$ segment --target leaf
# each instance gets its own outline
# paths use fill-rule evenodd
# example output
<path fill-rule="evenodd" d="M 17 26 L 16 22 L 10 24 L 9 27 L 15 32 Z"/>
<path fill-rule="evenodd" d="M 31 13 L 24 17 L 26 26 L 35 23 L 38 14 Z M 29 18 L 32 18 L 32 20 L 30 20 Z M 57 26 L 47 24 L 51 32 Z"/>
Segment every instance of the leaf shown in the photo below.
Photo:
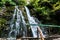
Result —
<path fill-rule="evenodd" d="M 16 5 L 16 3 L 12 2 L 9 3 L 12 5 Z"/>

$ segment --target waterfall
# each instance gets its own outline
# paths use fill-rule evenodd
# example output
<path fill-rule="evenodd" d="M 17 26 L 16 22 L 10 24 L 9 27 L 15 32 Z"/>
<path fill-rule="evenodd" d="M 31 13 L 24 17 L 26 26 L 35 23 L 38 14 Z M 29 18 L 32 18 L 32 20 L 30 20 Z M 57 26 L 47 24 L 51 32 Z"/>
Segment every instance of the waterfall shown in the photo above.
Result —
<path fill-rule="evenodd" d="M 7 40 L 14 40 L 12 38 L 14 38 L 16 40 L 16 36 L 17 32 L 15 28 L 14 30 L 15 26 L 14 27 L 15 23 L 15 20 L 14 22 L 16 14 L 16 10 L 17 6 L 15 6 L 15 8 L 13 16 L 10 23 L 10 28 L 9 37 L 10 39 Z"/>
<path fill-rule="evenodd" d="M 22 11 L 17 8 L 17 10 L 18 10 L 20 14 L 21 24 L 23 28 L 23 37 L 27 36 L 27 30 L 26 23 L 24 19 L 24 17 L 22 13 Z"/>
<path fill-rule="evenodd" d="M 10 23 L 10 27 L 9 38 L 11 38 L 7 40 L 17 40 L 16 39 L 16 37 L 19 33 L 20 35 L 20 30 L 22 29 L 20 29 L 22 24 L 23 33 L 23 37 L 27 36 L 27 32 L 26 23 L 24 19 L 24 17 L 21 10 L 18 9 L 18 6 L 15 6 L 15 8 L 13 16 Z M 15 39 L 13 39 L 13 38 L 14 38 Z"/>
<path fill-rule="evenodd" d="M 27 31 L 26 22 L 25 22 L 23 14 L 21 10 L 19 10 L 18 6 L 15 6 L 15 8 L 13 16 L 10 23 L 10 27 L 9 38 L 11 38 L 7 40 L 16 40 L 16 36 L 20 34 L 21 32 L 20 33 L 22 27 L 23 37 L 26 37 L 27 35 Z M 38 33 L 37 28 L 39 27 L 37 21 L 36 23 L 35 18 L 30 15 L 29 9 L 25 6 L 25 7 L 27 14 L 28 20 L 32 31 L 33 37 L 37 37 L 37 31 Z M 42 32 L 42 30 L 40 31 Z M 44 34 L 42 34 L 42 35 L 43 35 Z"/>
<path fill-rule="evenodd" d="M 35 21 L 34 17 L 31 16 L 28 8 L 25 6 L 26 12 L 27 12 L 27 16 L 29 21 L 30 26 L 32 31 L 33 37 L 37 37 L 37 28 L 39 27 L 37 22 Z M 42 30 L 40 31 L 42 32 Z M 42 34 L 42 35 L 43 35 L 44 34 Z"/>
<path fill-rule="evenodd" d="M 20 9 L 20 13 L 22 14 L 20 14 L 22 19 L 23 29 L 24 29 L 23 32 L 23 37 L 27 36 L 27 30 L 26 23 L 24 19 L 24 15 L 23 17 L 22 12 Z"/>

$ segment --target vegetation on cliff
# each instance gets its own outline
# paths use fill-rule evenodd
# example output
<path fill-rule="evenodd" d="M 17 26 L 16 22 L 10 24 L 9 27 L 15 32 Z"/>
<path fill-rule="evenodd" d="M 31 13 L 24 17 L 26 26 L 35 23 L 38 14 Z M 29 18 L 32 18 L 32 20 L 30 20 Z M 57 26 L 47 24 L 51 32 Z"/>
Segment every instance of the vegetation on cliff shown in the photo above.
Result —
<path fill-rule="evenodd" d="M 58 0 L 31 0 L 29 5 L 27 5 L 30 9 L 32 14 L 34 15 L 44 24 L 51 24 L 60 25 L 60 20 L 59 22 L 60 18 L 59 19 L 60 15 L 60 1 Z M 33 13 L 34 13 L 35 14 L 33 14 Z"/>
<path fill-rule="evenodd" d="M 9 21 L 11 20 L 14 10 L 14 6 L 19 5 L 20 6 L 21 5 L 26 6 L 30 9 L 31 15 L 39 19 L 39 22 L 40 20 L 42 24 L 47 24 L 60 25 L 60 0 L 30 0 L 29 4 L 27 4 L 27 0 L 0 0 L 0 37 L 1 35 L 4 31 L 5 30 L 9 27 Z M 54 28 L 54 29 L 58 30 L 60 29 L 58 28 L 59 29 Z M 60 32 L 60 31 L 57 31 L 59 32 Z M 52 29 L 52 28 L 51 27 L 51 29 Z"/>

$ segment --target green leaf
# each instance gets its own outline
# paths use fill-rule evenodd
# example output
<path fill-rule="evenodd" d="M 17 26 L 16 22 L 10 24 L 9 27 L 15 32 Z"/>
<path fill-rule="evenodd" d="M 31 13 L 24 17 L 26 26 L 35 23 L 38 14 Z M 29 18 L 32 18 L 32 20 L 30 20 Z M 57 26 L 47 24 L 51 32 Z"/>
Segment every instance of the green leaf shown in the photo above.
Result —
<path fill-rule="evenodd" d="M 16 3 L 12 2 L 9 3 L 12 5 L 16 5 Z"/>

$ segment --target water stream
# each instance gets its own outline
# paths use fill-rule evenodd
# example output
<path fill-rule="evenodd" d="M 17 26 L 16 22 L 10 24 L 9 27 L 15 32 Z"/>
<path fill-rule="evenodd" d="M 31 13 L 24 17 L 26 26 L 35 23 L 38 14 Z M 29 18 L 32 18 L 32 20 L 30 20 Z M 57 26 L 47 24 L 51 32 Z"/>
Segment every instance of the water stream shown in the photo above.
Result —
<path fill-rule="evenodd" d="M 18 6 L 15 6 L 15 8 L 13 16 L 10 23 L 10 27 L 9 38 L 11 38 L 7 40 L 16 40 L 16 36 L 20 34 L 21 32 L 20 31 L 22 26 L 23 31 L 22 29 L 23 36 L 21 37 L 26 37 L 27 35 L 27 31 L 26 22 L 25 22 L 23 14 L 21 10 L 19 10 Z M 33 37 L 37 37 L 37 31 L 38 33 L 37 28 L 38 27 L 39 27 L 37 22 L 35 21 L 34 17 L 31 16 L 28 8 L 25 6 L 26 11 L 29 23 L 32 31 Z M 42 35 L 44 36 L 43 33 Z M 41 31 L 42 31 L 42 30 L 41 29 Z"/>
<path fill-rule="evenodd" d="M 30 26 L 32 31 L 33 37 L 38 37 L 37 34 L 37 27 L 39 27 L 37 22 L 35 21 L 34 17 L 31 16 L 28 8 L 25 6 L 25 7 L 27 14 Z M 43 33 L 42 35 L 44 36 Z M 42 33 L 42 30 L 41 31 Z"/>
<path fill-rule="evenodd" d="M 27 31 L 26 24 L 24 18 L 24 17 L 21 10 L 18 9 L 18 6 L 15 6 L 15 8 L 13 16 L 10 23 L 10 27 L 9 38 L 11 38 L 7 40 L 16 40 L 16 36 L 22 32 L 20 32 L 21 28 L 21 24 L 22 25 L 23 33 L 23 37 L 26 37 L 27 35 Z"/>
<path fill-rule="evenodd" d="M 14 40 L 12 38 L 16 39 L 16 36 L 17 32 L 15 28 L 17 26 L 13 26 L 16 24 L 15 23 L 16 11 L 17 6 L 15 6 L 15 8 L 13 16 L 10 23 L 10 27 L 9 38 L 8 40 Z"/>
<path fill-rule="evenodd" d="M 26 37 L 27 35 L 27 30 L 26 23 L 24 19 L 24 15 L 23 17 L 22 12 L 20 9 L 20 13 L 22 14 L 20 14 L 22 19 L 23 29 L 23 37 Z"/>

